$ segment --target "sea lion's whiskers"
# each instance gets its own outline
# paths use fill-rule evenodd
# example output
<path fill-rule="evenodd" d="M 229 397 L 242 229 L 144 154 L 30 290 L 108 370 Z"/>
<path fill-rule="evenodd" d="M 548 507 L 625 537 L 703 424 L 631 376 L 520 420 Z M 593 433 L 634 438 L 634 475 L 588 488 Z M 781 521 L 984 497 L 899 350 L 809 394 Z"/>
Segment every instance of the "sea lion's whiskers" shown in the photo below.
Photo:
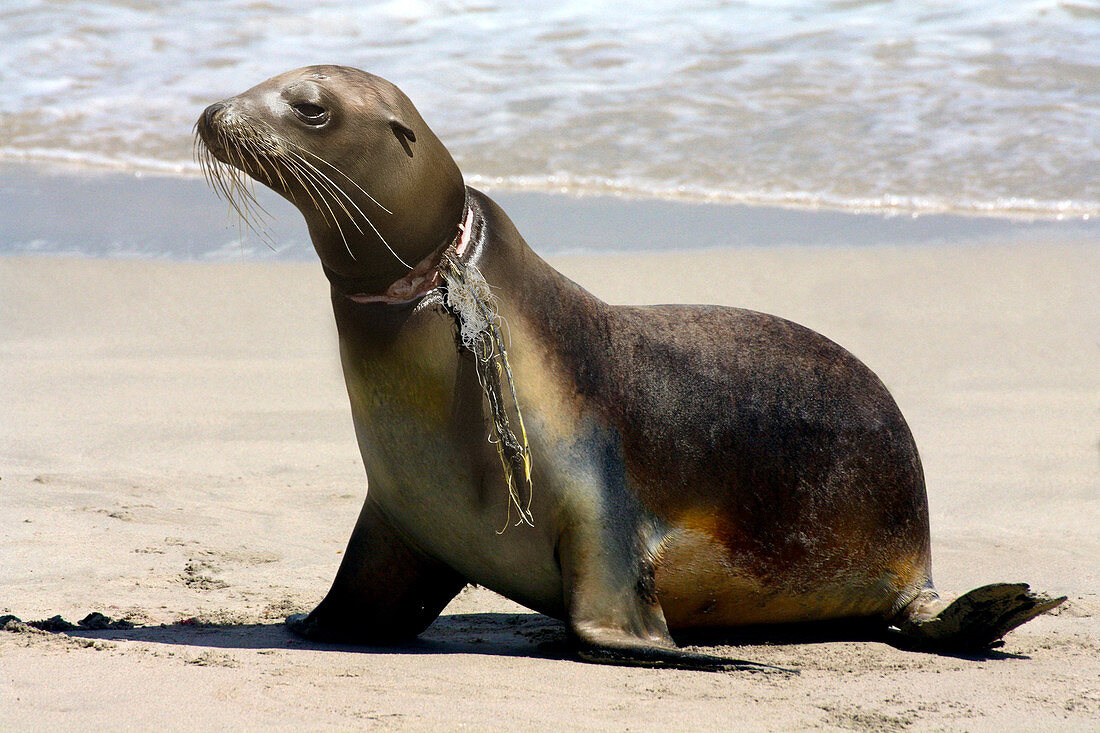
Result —
<path fill-rule="evenodd" d="M 279 179 L 281 185 L 284 190 L 288 190 L 289 187 L 287 182 L 283 175 L 278 163 L 283 161 L 277 160 L 273 162 L 273 167 Z"/>
<path fill-rule="evenodd" d="M 273 245 L 269 242 L 263 215 L 270 216 L 255 198 L 249 187 L 249 181 L 239 176 L 233 176 L 231 180 L 232 184 L 231 202 L 237 210 L 243 220 L 254 233 L 274 251 Z M 238 154 L 238 158 L 244 157 Z"/>
<path fill-rule="evenodd" d="M 238 169 L 244 161 L 238 140 L 219 130 L 217 134 L 218 141 L 228 157 L 235 158 L 238 162 L 234 164 L 227 164 L 220 160 L 205 146 L 198 148 L 200 167 L 207 181 L 219 196 L 231 204 L 242 218 L 246 218 L 246 213 L 240 209 L 242 205 L 248 210 L 247 214 L 252 215 L 252 205 L 270 216 L 245 186 Z M 237 197 L 246 199 L 238 203 Z"/>
<path fill-rule="evenodd" d="M 340 168 L 309 150 L 281 136 L 268 125 L 265 125 L 270 129 L 270 133 L 273 137 L 277 137 L 279 141 L 304 153 L 317 160 L 337 173 L 358 189 L 365 196 L 373 203 L 386 213 L 391 215 L 394 213 L 383 205 L 368 192 L 356 181 L 341 170 Z"/>
<path fill-rule="evenodd" d="M 207 148 L 204 152 L 204 158 L 208 164 L 208 170 L 217 195 L 224 200 L 229 200 L 231 197 L 231 192 L 229 184 L 226 179 L 229 176 L 233 175 L 233 170 L 230 166 L 227 171 L 223 166 L 229 166 L 221 161 Z M 219 142 L 222 142 L 223 136 L 219 133 Z"/>
<path fill-rule="evenodd" d="M 306 169 L 292 160 L 283 158 L 282 162 L 293 172 L 297 181 L 305 192 L 324 221 L 337 230 L 345 249 L 353 260 L 357 259 L 350 248 L 345 234 L 337 216 L 325 196 L 327 190 L 322 188 L 321 182 Z"/>
<path fill-rule="evenodd" d="M 240 176 L 242 172 L 271 185 L 277 175 L 285 190 L 289 188 L 280 168 L 284 167 L 299 184 L 323 219 L 335 229 L 351 259 L 357 260 L 336 211 L 341 211 L 361 235 L 366 233 L 359 220 L 363 220 L 395 259 L 410 270 L 415 268 L 399 255 L 371 219 L 344 187 L 303 154 L 322 163 L 352 185 L 375 205 L 388 214 L 393 214 L 353 179 L 336 166 L 286 138 L 266 122 L 249 120 L 244 122 L 237 121 L 230 131 L 221 126 L 215 134 L 230 163 L 225 164 L 206 149 L 201 159 L 204 176 L 222 198 L 226 199 L 246 224 L 271 247 L 269 236 L 255 226 L 254 221 L 265 221 L 257 210 L 270 217 Z M 272 166 L 275 176 L 268 170 L 265 160 Z M 254 165 L 246 163 L 246 155 L 252 158 Z"/>
<path fill-rule="evenodd" d="M 360 233 L 364 233 L 352 213 L 347 207 L 340 195 L 342 191 L 326 176 L 302 158 L 291 151 L 281 151 L 282 161 L 288 166 L 296 170 L 301 176 L 300 181 L 305 183 L 304 178 L 308 178 L 317 194 L 324 200 L 324 194 L 328 194 L 339 208 Z M 335 214 L 326 199 L 325 204 L 335 218 Z M 350 203 L 355 207 L 354 201 Z M 315 200 L 315 206 L 319 206 Z"/>
<path fill-rule="evenodd" d="M 343 196 L 359 214 L 393 257 L 410 270 L 415 268 L 402 258 L 397 253 L 366 214 L 346 191 L 322 171 L 309 161 L 296 154 L 292 151 L 288 151 L 297 158 L 300 162 L 316 175 L 324 178 L 333 188 L 333 195 L 339 201 L 338 193 Z M 348 211 L 348 216 L 361 233 L 365 233 L 353 216 Z"/>
<path fill-rule="evenodd" d="M 193 156 L 197 160 L 202 175 L 208 186 L 212 188 L 219 199 L 229 201 L 231 206 L 238 214 L 238 241 L 242 243 L 241 254 L 243 259 L 243 246 L 244 234 L 241 230 L 240 223 L 242 217 L 239 210 L 232 200 L 230 189 L 223 178 L 222 163 L 213 154 L 206 144 L 201 142 L 196 133 L 193 145 Z M 198 124 L 197 122 L 194 129 L 197 133 Z"/>
<path fill-rule="evenodd" d="M 222 164 L 213 154 L 208 148 L 203 148 L 203 154 L 204 170 L 207 172 L 209 181 L 214 189 L 216 194 L 221 199 L 225 201 L 229 194 L 228 189 L 223 177 L 223 173 L 220 167 Z"/>
<path fill-rule="evenodd" d="M 264 183 L 270 187 L 274 188 L 274 180 L 276 176 L 283 188 L 287 189 L 287 183 L 281 172 L 279 163 L 281 162 L 276 151 L 269 145 L 265 145 L 264 139 L 256 133 L 255 127 L 248 126 L 249 134 L 248 149 L 253 159 L 262 172 L 265 179 Z M 274 176 L 269 172 L 265 161 L 271 165 Z"/>
<path fill-rule="evenodd" d="M 244 178 L 245 160 L 238 136 L 229 136 L 219 129 L 218 140 L 227 157 L 234 163 L 225 163 L 220 160 L 207 148 L 200 160 L 200 164 L 209 174 L 208 178 L 219 197 L 227 201 L 237 214 L 240 221 L 272 251 L 277 251 L 265 223 L 272 215 L 257 201 L 249 186 L 249 182 Z"/>
<path fill-rule="evenodd" d="M 287 139 L 265 123 L 259 123 L 265 128 L 270 139 L 286 147 L 285 152 L 295 156 L 304 165 L 326 180 L 333 186 L 334 192 L 340 194 L 352 205 L 391 254 L 403 265 L 411 270 L 415 267 L 404 260 L 387 241 L 375 224 L 344 189 L 314 164 L 295 151 L 298 150 L 323 164 L 349 182 L 373 203 L 385 212 L 392 215 L 393 212 L 379 202 L 357 182 L 345 173 L 338 167 L 305 148 Z M 362 229 L 356 224 L 357 228 L 364 233 Z M 349 218 L 355 219 L 349 213 Z"/>
<path fill-rule="evenodd" d="M 350 197 L 330 178 L 308 161 L 292 151 L 285 151 L 290 155 L 294 156 L 298 164 L 313 177 L 323 184 L 326 191 L 332 195 L 334 199 L 360 233 L 366 234 L 344 202 L 345 198 L 363 218 L 367 219 L 366 215 Z"/>
<path fill-rule="evenodd" d="M 342 194 L 355 208 L 393 257 L 406 267 L 412 270 L 414 266 L 405 261 L 386 240 L 374 223 L 362 210 L 345 190 L 313 164 L 298 155 L 297 156 L 302 162 L 308 165 L 318 174 L 323 176 L 332 183 L 336 190 Z M 370 200 L 387 213 L 391 212 L 336 166 L 322 159 L 306 149 L 286 141 L 292 146 L 319 160 L 334 171 L 338 173 L 349 181 Z"/>
<path fill-rule="evenodd" d="M 310 199 L 315 209 L 321 214 L 323 219 L 327 222 L 328 220 L 320 204 L 314 194 L 315 185 L 308 179 L 300 168 L 291 161 L 284 160 L 283 163 L 287 166 L 288 172 L 292 173 L 295 181 L 300 185 Z M 320 191 L 317 191 L 317 195 L 320 196 Z"/>
<path fill-rule="evenodd" d="M 270 215 L 254 196 L 251 178 L 246 178 L 242 176 L 233 176 L 239 194 L 247 206 L 259 211 L 268 216 Z M 246 153 L 251 154 L 255 159 L 255 153 L 244 145 L 245 140 L 236 135 L 232 140 L 230 151 L 236 155 L 237 161 L 237 167 L 243 170 L 247 170 Z"/>
<path fill-rule="evenodd" d="M 268 157 L 265 151 L 258 146 L 254 130 L 245 124 L 239 126 L 238 134 L 232 136 L 222 133 L 223 147 L 227 152 L 227 157 L 236 158 L 236 168 L 230 168 L 226 171 L 232 182 L 233 201 L 240 201 L 241 207 L 235 207 L 251 231 L 255 233 L 270 250 L 277 251 L 266 223 L 274 218 L 256 197 L 253 188 L 253 178 L 242 175 L 249 167 L 246 163 L 246 154 L 254 161 L 259 172 L 268 183 L 273 182 L 273 178 L 263 160 Z M 269 161 L 276 168 L 274 161 Z"/>
<path fill-rule="evenodd" d="M 360 233 L 365 233 L 341 198 L 341 194 L 367 222 L 390 252 L 405 266 L 409 266 L 393 250 L 367 216 L 347 193 L 327 175 L 313 164 L 290 148 L 294 148 L 309 152 L 280 135 L 269 125 L 258 123 L 253 130 L 254 135 L 259 130 L 259 135 L 271 148 L 270 153 L 295 173 L 297 179 L 306 191 L 315 207 L 327 222 L 331 216 L 331 223 L 336 229 L 346 250 L 353 260 L 357 260 L 335 212 L 324 194 L 328 194 Z M 364 191 L 365 195 L 377 204 L 373 198 Z M 326 208 L 330 216 L 325 216 Z M 385 211 L 390 212 L 378 204 Z"/>
<path fill-rule="evenodd" d="M 202 142 L 198 134 L 198 125 L 197 121 L 193 128 L 192 153 L 192 157 L 199 165 L 200 172 L 208 186 L 212 185 L 210 180 L 204 155 L 206 148 Z"/>
<path fill-rule="evenodd" d="M 309 194 L 309 188 L 305 185 L 307 177 L 311 182 L 314 190 L 330 216 L 332 224 L 336 229 L 345 248 L 352 260 L 358 261 L 355 255 L 351 249 L 338 217 L 325 196 L 321 186 L 323 181 L 317 180 L 308 167 L 301 167 L 300 172 L 304 178 L 300 179 Z M 348 217 L 354 224 L 354 219 L 336 196 L 329 192 Z M 311 199 L 327 222 L 324 211 L 317 203 L 317 199 L 310 194 Z"/>
<path fill-rule="evenodd" d="M 243 146 L 245 150 L 251 157 L 260 171 L 262 172 L 264 180 L 261 182 L 270 187 L 274 187 L 274 177 L 269 173 L 266 165 L 264 163 L 264 159 L 268 157 L 265 151 L 258 153 L 254 145 Z M 271 161 L 273 166 L 275 162 Z"/>
<path fill-rule="evenodd" d="M 350 257 L 354 260 L 358 259 L 350 247 L 348 240 L 338 216 L 329 201 L 330 197 L 357 229 L 362 232 L 352 215 L 343 204 L 338 195 L 333 192 L 330 185 L 320 178 L 308 166 L 284 155 L 280 159 L 294 174 L 296 179 L 309 197 L 315 208 L 321 215 L 323 220 L 327 222 L 336 229 L 345 248 Z"/>
<path fill-rule="evenodd" d="M 229 180 L 235 173 L 234 169 L 230 166 L 212 157 L 211 164 L 211 175 L 215 185 L 215 190 L 219 198 L 230 204 L 232 208 L 236 211 L 239 217 L 245 216 L 234 199 L 234 192 L 235 188 Z"/>
<path fill-rule="evenodd" d="M 308 154 L 324 163 L 334 170 L 342 175 L 358 187 L 356 183 L 336 167 L 299 145 L 283 137 L 269 125 L 258 123 L 270 141 L 283 147 L 273 151 L 280 156 L 291 155 L 295 158 L 308 170 L 327 183 L 326 188 L 337 200 L 361 233 L 365 233 L 340 200 L 340 196 L 347 200 L 363 218 L 369 222 L 369 218 L 349 195 L 334 181 L 314 164 L 292 149 L 296 149 Z M 359 187 L 363 194 L 386 213 L 393 213 L 383 206 L 366 191 Z"/>

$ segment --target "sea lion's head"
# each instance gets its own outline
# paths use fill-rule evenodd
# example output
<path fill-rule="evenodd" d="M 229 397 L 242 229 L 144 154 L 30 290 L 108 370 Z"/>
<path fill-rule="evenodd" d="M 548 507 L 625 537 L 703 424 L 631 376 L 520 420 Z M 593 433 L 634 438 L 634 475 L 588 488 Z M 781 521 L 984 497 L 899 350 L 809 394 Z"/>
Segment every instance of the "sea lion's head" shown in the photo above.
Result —
<path fill-rule="evenodd" d="M 446 148 L 426 125 L 410 100 L 396 86 L 381 78 L 353 68 L 337 66 L 311 66 L 278 75 L 238 95 L 209 106 L 197 121 L 200 159 L 210 181 L 240 209 L 247 209 L 248 195 L 236 177 L 238 169 L 290 200 L 305 216 L 314 245 L 330 278 L 340 289 L 375 294 L 406 275 L 412 267 L 454 238 L 463 213 L 465 190 L 461 173 Z"/>

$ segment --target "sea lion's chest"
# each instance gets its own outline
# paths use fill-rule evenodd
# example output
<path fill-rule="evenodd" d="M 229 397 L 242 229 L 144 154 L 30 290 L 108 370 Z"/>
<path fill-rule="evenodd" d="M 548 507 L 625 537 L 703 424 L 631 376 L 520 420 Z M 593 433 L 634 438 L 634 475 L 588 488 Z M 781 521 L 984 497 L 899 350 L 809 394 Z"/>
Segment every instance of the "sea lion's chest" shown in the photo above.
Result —
<path fill-rule="evenodd" d="M 341 338 L 341 357 L 358 442 L 367 472 L 370 495 L 412 544 L 446 563 L 469 579 L 544 612 L 559 615 L 562 599 L 560 570 L 554 555 L 557 538 L 556 523 L 561 502 L 552 485 L 539 486 L 532 509 L 538 518 L 534 527 L 516 523 L 518 516 L 511 505 L 497 449 L 490 441 L 489 419 L 475 361 L 456 346 L 454 322 L 443 309 L 428 307 L 408 316 L 396 330 L 364 335 L 362 325 L 336 309 Z"/>

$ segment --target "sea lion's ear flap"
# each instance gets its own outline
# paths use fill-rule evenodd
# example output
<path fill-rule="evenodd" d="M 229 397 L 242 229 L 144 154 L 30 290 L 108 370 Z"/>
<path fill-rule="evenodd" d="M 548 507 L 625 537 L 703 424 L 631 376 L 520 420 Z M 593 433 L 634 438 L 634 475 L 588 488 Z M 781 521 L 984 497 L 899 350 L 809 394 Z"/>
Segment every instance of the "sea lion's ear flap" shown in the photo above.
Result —
<path fill-rule="evenodd" d="M 396 135 L 406 138 L 412 142 L 416 142 L 416 136 L 412 129 L 411 129 L 401 121 L 395 117 L 391 117 L 389 121 Z"/>
<path fill-rule="evenodd" d="M 395 117 L 391 117 L 389 123 L 395 135 L 402 145 L 406 153 L 409 157 L 413 157 L 413 152 L 408 142 L 416 142 L 415 133 L 405 124 Z"/>

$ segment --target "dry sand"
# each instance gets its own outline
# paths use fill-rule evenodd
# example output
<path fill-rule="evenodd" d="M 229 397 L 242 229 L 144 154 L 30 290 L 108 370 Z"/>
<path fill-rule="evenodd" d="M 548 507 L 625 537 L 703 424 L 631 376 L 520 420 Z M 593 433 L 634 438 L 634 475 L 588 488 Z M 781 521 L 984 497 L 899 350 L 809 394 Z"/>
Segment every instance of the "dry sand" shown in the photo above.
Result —
<path fill-rule="evenodd" d="M 280 625 L 286 613 L 309 609 L 327 590 L 366 489 L 338 365 L 326 285 L 316 264 L 169 264 L 34 257 L 0 260 L 0 611 L 33 620 L 59 614 L 73 622 L 94 610 L 142 624 L 131 631 L 0 632 L 0 728 L 160 729 L 392 727 L 414 729 L 962 729 L 975 730 L 1100 729 L 1100 473 L 1096 427 L 1100 398 L 1100 250 L 1095 243 L 1012 243 L 981 245 L 740 249 L 686 254 L 556 258 L 553 263 L 596 293 L 615 302 L 715 302 L 747 306 L 792 318 L 838 340 L 871 366 L 892 390 L 916 435 L 928 478 L 936 584 L 950 594 L 992 581 L 1021 581 L 1071 598 L 1063 608 L 1012 633 L 1002 651 L 979 659 L 904 652 L 880 641 L 756 636 L 711 651 L 802 669 L 794 678 L 604 667 L 562 659 L 563 627 L 480 588 L 464 591 L 416 645 L 393 650 L 327 647 L 292 640 Z"/>

